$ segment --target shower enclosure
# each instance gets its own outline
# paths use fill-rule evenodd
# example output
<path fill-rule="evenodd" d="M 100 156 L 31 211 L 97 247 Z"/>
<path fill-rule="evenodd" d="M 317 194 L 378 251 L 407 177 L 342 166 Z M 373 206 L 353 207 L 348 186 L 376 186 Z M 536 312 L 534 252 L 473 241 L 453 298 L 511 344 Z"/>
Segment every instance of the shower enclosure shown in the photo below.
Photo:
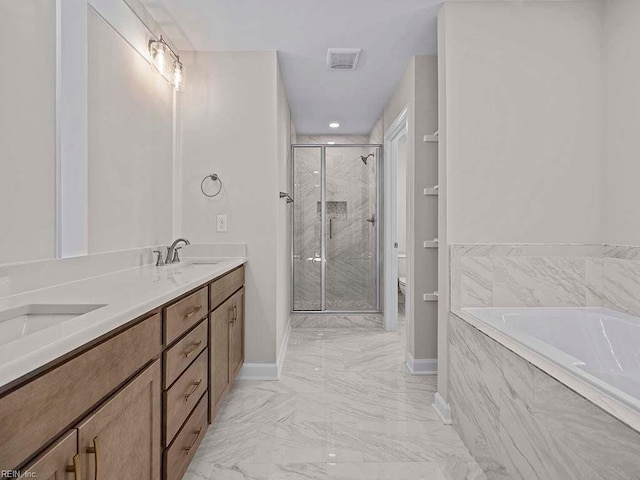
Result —
<path fill-rule="evenodd" d="M 382 149 L 381 145 L 294 145 L 292 149 L 294 197 L 293 228 L 293 311 L 376 312 L 380 311 L 380 263 L 379 240 L 380 236 L 379 169 Z"/>

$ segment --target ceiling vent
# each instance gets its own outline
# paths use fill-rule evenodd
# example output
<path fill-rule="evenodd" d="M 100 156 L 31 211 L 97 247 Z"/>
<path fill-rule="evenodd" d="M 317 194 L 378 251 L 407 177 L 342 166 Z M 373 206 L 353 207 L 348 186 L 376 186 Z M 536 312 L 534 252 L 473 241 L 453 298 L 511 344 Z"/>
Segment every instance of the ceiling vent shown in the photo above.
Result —
<path fill-rule="evenodd" d="M 328 51 L 327 60 L 328 68 L 331 70 L 355 70 L 358 64 L 361 51 L 361 49 L 331 48 Z"/>

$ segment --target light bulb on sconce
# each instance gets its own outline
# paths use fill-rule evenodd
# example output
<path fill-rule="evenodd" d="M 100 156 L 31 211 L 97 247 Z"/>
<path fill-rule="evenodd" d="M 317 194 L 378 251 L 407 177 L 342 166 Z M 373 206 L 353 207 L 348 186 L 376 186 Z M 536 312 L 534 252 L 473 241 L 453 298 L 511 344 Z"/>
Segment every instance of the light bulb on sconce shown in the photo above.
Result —
<path fill-rule="evenodd" d="M 180 62 L 180 58 L 161 36 L 157 41 L 155 38 L 149 39 L 149 50 L 153 65 L 159 73 L 173 85 L 176 91 L 181 91 L 184 89 L 185 77 L 184 65 Z M 174 66 L 171 72 L 169 65 Z"/>
<path fill-rule="evenodd" d="M 174 75 L 173 79 L 174 87 L 176 91 L 182 91 L 184 87 L 184 69 L 182 63 L 177 59 L 174 64 Z"/>
<path fill-rule="evenodd" d="M 150 40 L 149 45 L 149 51 L 155 67 L 161 74 L 165 74 L 166 63 L 166 59 L 165 44 L 161 36 L 160 40 Z"/>

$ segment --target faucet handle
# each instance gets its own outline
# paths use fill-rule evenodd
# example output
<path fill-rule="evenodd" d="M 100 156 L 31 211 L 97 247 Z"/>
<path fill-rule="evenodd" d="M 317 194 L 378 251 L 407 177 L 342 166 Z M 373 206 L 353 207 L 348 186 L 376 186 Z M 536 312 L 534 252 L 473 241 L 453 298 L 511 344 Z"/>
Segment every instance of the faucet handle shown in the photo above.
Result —
<path fill-rule="evenodd" d="M 181 251 L 182 247 L 178 247 L 174 249 L 174 253 L 172 261 L 172 263 L 175 263 L 180 262 L 179 251 L 180 249 Z"/>
<path fill-rule="evenodd" d="M 161 251 L 159 250 L 155 250 L 152 252 L 157 254 L 156 266 L 161 266 L 165 265 L 165 263 L 163 259 L 163 255 Z"/>

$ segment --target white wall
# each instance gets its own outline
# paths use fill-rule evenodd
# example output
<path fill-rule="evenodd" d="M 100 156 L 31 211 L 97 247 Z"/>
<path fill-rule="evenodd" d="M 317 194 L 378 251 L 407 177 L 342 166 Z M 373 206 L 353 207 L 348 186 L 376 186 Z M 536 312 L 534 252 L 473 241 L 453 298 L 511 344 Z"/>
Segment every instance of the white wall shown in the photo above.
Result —
<path fill-rule="evenodd" d="M 150 67 L 149 63 L 108 24 L 90 8 L 88 28 L 89 60 L 88 79 L 89 175 L 88 192 L 89 220 L 88 241 L 89 253 L 94 253 L 170 243 L 172 235 L 173 143 L 173 87 Z"/>
<path fill-rule="evenodd" d="M 602 158 L 604 122 L 602 63 L 602 5 L 600 0 L 572 1 L 466 1 L 446 2 L 439 15 L 440 119 L 440 258 L 439 367 L 438 392 L 446 402 L 448 371 L 447 332 L 449 304 L 449 245 L 457 243 L 599 243 L 603 237 L 604 200 Z"/>
<path fill-rule="evenodd" d="M 56 143 L 55 106 L 56 48 L 56 4 L 51 0 L 0 1 L 0 57 L 2 64 L 0 79 L 0 206 L 0 264 L 55 257 L 55 156 Z"/>
<path fill-rule="evenodd" d="M 606 111 L 605 146 L 603 156 L 603 172 L 605 181 L 603 223 L 604 243 L 626 245 L 640 245 L 640 190 L 638 186 L 640 175 L 640 37 L 640 2 L 633 0 L 607 0 L 605 4 L 604 17 L 604 50 Z"/>
<path fill-rule="evenodd" d="M 292 233 L 291 228 L 292 224 L 291 217 L 293 205 L 287 203 L 285 199 L 281 199 L 277 207 L 277 309 L 276 313 L 277 335 L 276 344 L 278 353 L 283 352 L 290 317 L 291 307 L 291 263 Z M 277 85 L 277 102 L 276 125 L 277 145 L 278 191 L 290 193 L 292 189 L 291 180 L 291 150 L 292 122 L 290 106 L 280 70 L 276 65 Z"/>
<path fill-rule="evenodd" d="M 246 273 L 246 334 L 245 361 L 251 363 L 275 363 L 277 354 L 278 308 L 284 300 L 278 298 L 278 262 L 279 216 L 284 205 L 277 195 L 281 186 L 278 153 L 278 106 L 277 58 L 275 52 L 191 52 L 183 54 L 183 60 L 189 67 L 188 86 L 183 95 L 183 234 L 193 242 L 247 243 L 248 247 L 248 261 Z M 200 191 L 201 179 L 211 173 L 218 173 L 225 185 L 221 195 L 213 199 L 205 198 Z M 228 217 L 228 233 L 216 232 L 216 217 L 220 213 Z"/>
<path fill-rule="evenodd" d="M 601 212 L 602 207 L 600 157 L 603 127 L 601 105 L 601 5 L 599 1 L 526 2 L 488 1 L 448 3 L 444 8 L 446 37 L 447 118 L 448 234 L 450 243 L 569 242 L 588 243 L 601 241 Z"/>
<path fill-rule="evenodd" d="M 397 225 L 398 254 L 406 254 L 407 228 L 407 198 L 406 194 L 407 174 L 407 136 L 403 135 L 398 141 L 397 162 Z"/>
<path fill-rule="evenodd" d="M 437 57 L 423 55 L 413 57 L 404 76 L 396 88 L 385 108 L 383 117 L 385 133 L 406 107 L 408 111 L 408 130 L 406 156 L 407 160 L 407 181 L 404 190 L 408 198 L 414 201 L 407 201 L 407 236 L 406 240 L 407 262 L 407 301 L 406 306 L 407 328 L 407 351 L 415 359 L 435 359 L 437 355 L 437 303 L 423 301 L 422 294 L 437 291 L 437 252 L 422 247 L 423 241 L 437 238 L 437 205 L 433 205 L 423 194 L 424 187 L 433 187 L 437 182 L 437 153 L 434 145 L 425 144 L 422 139 L 424 135 L 434 133 L 437 129 Z"/>

